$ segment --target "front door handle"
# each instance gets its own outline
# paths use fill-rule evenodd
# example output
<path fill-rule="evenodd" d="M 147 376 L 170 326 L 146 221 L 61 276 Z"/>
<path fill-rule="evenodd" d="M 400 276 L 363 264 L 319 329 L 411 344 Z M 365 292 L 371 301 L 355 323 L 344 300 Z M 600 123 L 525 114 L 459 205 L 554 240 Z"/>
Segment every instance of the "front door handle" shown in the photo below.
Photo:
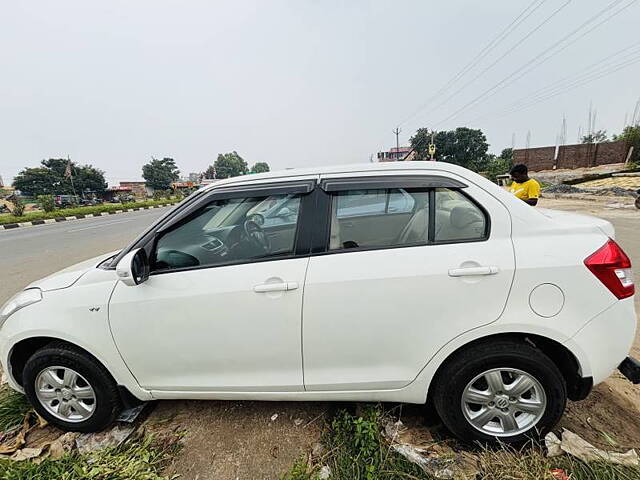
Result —
<path fill-rule="evenodd" d="M 447 274 L 452 277 L 473 276 L 480 276 L 497 274 L 499 272 L 499 268 L 496 266 L 480 266 L 476 267 L 471 267 L 450 269 Z"/>
<path fill-rule="evenodd" d="M 286 291 L 294 290 L 298 288 L 298 282 L 281 282 L 279 283 L 267 283 L 254 286 L 254 292 L 261 293 L 269 292 Z"/>

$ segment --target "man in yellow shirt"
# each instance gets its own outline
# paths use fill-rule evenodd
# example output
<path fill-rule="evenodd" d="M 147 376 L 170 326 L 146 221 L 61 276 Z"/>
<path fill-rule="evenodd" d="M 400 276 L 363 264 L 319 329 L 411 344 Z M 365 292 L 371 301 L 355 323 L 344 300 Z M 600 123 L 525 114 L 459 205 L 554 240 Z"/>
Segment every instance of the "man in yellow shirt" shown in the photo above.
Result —
<path fill-rule="evenodd" d="M 537 204 L 540 194 L 540 184 L 535 180 L 528 177 L 528 168 L 523 164 L 517 164 L 509 171 L 513 181 L 510 188 L 510 192 L 523 201 L 532 206 Z"/>

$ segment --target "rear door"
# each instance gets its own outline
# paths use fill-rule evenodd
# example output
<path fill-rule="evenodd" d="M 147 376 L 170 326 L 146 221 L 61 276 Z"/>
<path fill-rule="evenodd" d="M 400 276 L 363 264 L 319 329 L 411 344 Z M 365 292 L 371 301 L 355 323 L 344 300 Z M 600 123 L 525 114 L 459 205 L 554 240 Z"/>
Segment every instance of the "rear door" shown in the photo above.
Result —
<path fill-rule="evenodd" d="M 498 319 L 505 305 L 514 272 L 514 260 L 509 212 L 498 201 L 478 187 L 463 179 L 451 176 L 371 179 L 368 186 L 363 186 L 363 180 L 338 179 L 324 182 L 325 190 L 319 215 L 327 216 L 324 248 L 314 247 L 316 254 L 310 259 L 305 286 L 303 310 L 303 343 L 305 390 L 360 390 L 401 388 L 411 382 L 431 357 L 447 342 L 464 332 Z M 360 209 L 374 208 L 382 197 L 386 203 L 398 191 L 411 197 L 411 213 L 398 222 L 396 212 L 384 211 L 364 219 L 341 208 L 341 198 L 352 196 Z M 345 228 L 348 222 L 353 222 L 353 228 Z"/>

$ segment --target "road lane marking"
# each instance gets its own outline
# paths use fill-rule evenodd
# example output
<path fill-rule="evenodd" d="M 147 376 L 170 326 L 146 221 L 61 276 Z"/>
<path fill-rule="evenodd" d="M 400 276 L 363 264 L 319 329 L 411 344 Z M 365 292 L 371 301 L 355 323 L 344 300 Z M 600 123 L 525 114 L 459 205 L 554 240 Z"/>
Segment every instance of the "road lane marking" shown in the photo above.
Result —
<path fill-rule="evenodd" d="M 126 220 L 122 220 L 110 222 L 102 223 L 95 225 L 87 227 L 72 229 L 65 231 L 68 233 L 81 231 L 91 229 L 99 228 L 110 225 L 124 223 L 129 222 L 134 220 L 132 219 L 128 219 Z"/>

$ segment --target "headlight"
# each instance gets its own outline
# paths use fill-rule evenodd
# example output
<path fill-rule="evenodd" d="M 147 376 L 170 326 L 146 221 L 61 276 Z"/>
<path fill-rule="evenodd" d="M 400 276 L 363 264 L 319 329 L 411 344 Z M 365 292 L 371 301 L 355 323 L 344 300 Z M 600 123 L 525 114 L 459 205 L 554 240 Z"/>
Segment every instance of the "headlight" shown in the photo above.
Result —
<path fill-rule="evenodd" d="M 4 305 L 0 311 L 0 328 L 4 323 L 8 317 L 17 311 L 27 306 L 38 302 L 42 300 L 42 292 L 40 288 L 30 288 L 20 292 L 14 296 Z"/>

